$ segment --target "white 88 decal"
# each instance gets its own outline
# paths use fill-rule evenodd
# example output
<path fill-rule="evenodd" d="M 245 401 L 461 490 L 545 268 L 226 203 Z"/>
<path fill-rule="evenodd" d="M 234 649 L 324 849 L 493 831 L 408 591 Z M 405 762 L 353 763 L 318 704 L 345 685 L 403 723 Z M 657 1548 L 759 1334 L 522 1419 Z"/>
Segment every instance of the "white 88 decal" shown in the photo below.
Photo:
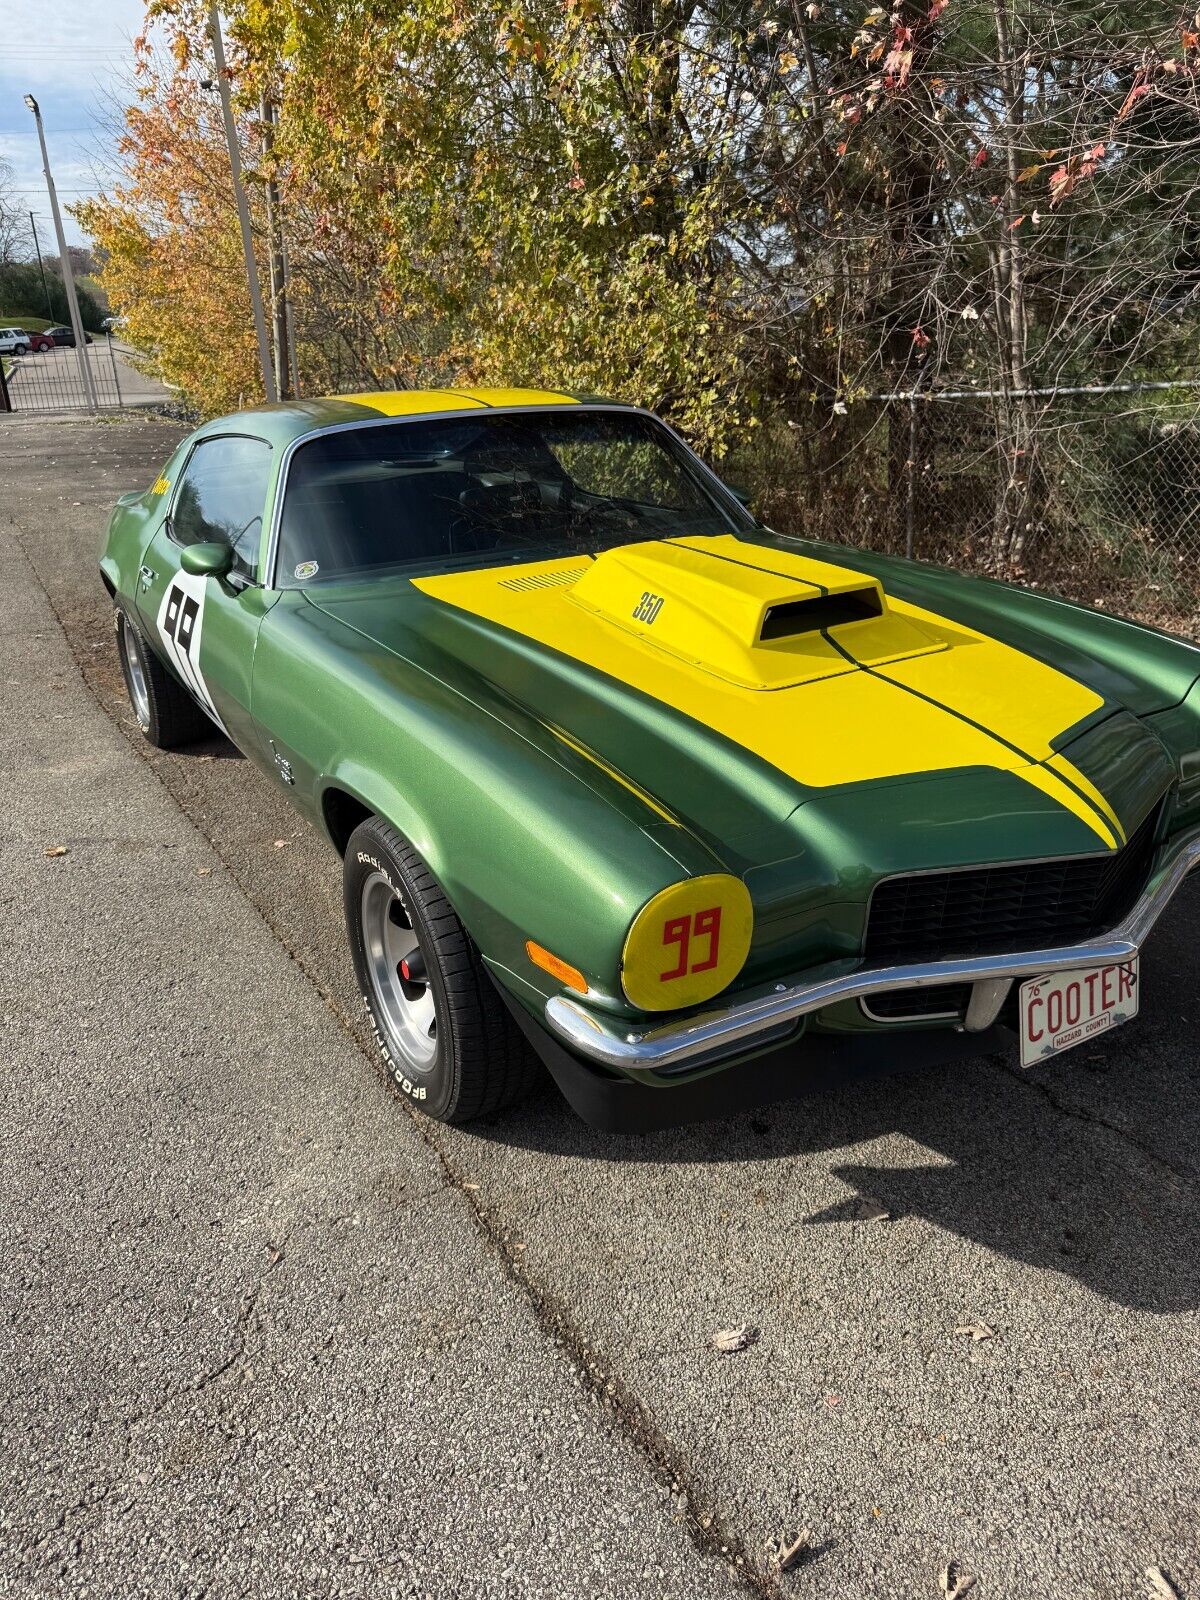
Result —
<path fill-rule="evenodd" d="M 182 572 L 172 578 L 167 588 L 157 618 L 157 626 L 167 654 L 182 680 L 213 719 L 223 728 L 200 668 L 200 653 L 205 597 L 206 579 Z"/>

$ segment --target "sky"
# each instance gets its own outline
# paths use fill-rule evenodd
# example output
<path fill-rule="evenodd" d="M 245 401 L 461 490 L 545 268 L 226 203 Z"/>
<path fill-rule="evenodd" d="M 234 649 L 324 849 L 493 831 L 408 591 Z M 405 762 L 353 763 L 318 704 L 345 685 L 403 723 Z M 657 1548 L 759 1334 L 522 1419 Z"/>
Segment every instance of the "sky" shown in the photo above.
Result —
<path fill-rule="evenodd" d="M 15 170 L 16 198 L 26 210 L 33 210 L 43 251 L 57 253 L 33 116 L 23 102 L 29 92 L 39 101 L 68 243 L 86 242 L 75 221 L 65 213 L 68 204 L 98 191 L 112 148 L 112 134 L 106 126 L 106 98 L 115 94 L 125 101 L 124 81 L 132 71 L 132 39 L 143 29 L 144 0 L 0 0 L 0 154 Z"/>

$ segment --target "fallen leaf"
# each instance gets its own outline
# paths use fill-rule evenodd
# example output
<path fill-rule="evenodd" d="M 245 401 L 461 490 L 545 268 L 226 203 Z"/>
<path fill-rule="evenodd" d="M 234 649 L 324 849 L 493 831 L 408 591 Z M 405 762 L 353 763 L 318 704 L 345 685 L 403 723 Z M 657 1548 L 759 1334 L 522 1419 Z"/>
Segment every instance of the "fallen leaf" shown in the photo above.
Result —
<path fill-rule="evenodd" d="M 746 1349 L 758 1340 L 758 1330 L 747 1325 L 719 1330 L 712 1337 L 712 1345 L 715 1350 L 724 1353 L 737 1353 Z"/>
<path fill-rule="evenodd" d="M 864 1221 L 876 1221 L 889 1220 L 891 1216 L 890 1210 L 881 1201 L 866 1195 L 860 1197 L 857 1213 L 857 1219 Z"/>
<path fill-rule="evenodd" d="M 286 847 L 289 841 L 285 839 L 276 839 L 273 846 L 277 849 L 281 849 Z"/>
<path fill-rule="evenodd" d="M 1159 1566 L 1150 1566 L 1145 1571 L 1147 1593 L 1151 1600 L 1179 1600 L 1178 1590 Z"/>
<path fill-rule="evenodd" d="M 994 1337 L 994 1330 L 988 1325 L 981 1321 L 955 1326 L 954 1336 L 969 1337 L 972 1341 L 977 1342 Z"/>
<path fill-rule="evenodd" d="M 958 1562 L 952 1558 L 943 1569 L 939 1576 L 939 1584 L 945 1600 L 960 1600 L 976 1585 L 976 1576 L 961 1569 Z"/>
<path fill-rule="evenodd" d="M 47 859 L 66 856 L 68 853 L 68 847 L 61 845 L 45 846 L 43 853 Z"/>
<path fill-rule="evenodd" d="M 197 869 L 197 875 L 202 876 L 210 875 L 212 870 L 210 867 L 202 867 Z"/>
<path fill-rule="evenodd" d="M 784 1532 L 767 1540 L 767 1547 L 770 1554 L 772 1565 L 780 1572 L 786 1571 L 799 1564 L 812 1547 L 812 1536 L 810 1528 L 802 1528 L 791 1541 Z"/>
<path fill-rule="evenodd" d="M 831 1409 L 839 1407 L 842 1403 L 842 1396 L 838 1393 L 830 1393 L 825 1396 L 825 1405 Z"/>

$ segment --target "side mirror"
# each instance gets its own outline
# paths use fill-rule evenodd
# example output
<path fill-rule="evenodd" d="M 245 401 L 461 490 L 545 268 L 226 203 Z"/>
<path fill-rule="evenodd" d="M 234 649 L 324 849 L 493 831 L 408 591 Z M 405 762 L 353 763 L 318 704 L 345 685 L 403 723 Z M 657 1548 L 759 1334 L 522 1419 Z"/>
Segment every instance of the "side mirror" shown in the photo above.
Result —
<path fill-rule="evenodd" d="M 230 545 L 219 541 L 197 543 L 184 547 L 180 556 L 180 564 L 183 571 L 195 576 L 222 579 L 228 575 L 233 566 L 234 552 Z"/>

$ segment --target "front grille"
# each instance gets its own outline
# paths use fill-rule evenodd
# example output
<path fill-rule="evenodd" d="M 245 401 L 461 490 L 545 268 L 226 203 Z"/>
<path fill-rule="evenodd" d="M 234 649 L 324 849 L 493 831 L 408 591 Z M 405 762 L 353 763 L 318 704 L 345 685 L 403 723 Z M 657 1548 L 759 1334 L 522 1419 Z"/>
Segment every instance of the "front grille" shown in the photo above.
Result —
<path fill-rule="evenodd" d="M 972 985 L 963 983 L 882 992 L 866 996 L 862 1001 L 862 1008 L 871 1019 L 888 1020 L 914 1020 L 922 1018 L 964 1017 L 970 998 Z"/>
<path fill-rule="evenodd" d="M 864 954 L 873 963 L 886 964 L 1052 947 L 1099 935 L 1119 923 L 1135 903 L 1147 879 L 1154 850 L 1154 838 L 1159 812 L 1156 808 L 1120 850 L 1101 857 L 1083 857 L 898 876 L 882 880 L 875 889 L 868 916 Z"/>

